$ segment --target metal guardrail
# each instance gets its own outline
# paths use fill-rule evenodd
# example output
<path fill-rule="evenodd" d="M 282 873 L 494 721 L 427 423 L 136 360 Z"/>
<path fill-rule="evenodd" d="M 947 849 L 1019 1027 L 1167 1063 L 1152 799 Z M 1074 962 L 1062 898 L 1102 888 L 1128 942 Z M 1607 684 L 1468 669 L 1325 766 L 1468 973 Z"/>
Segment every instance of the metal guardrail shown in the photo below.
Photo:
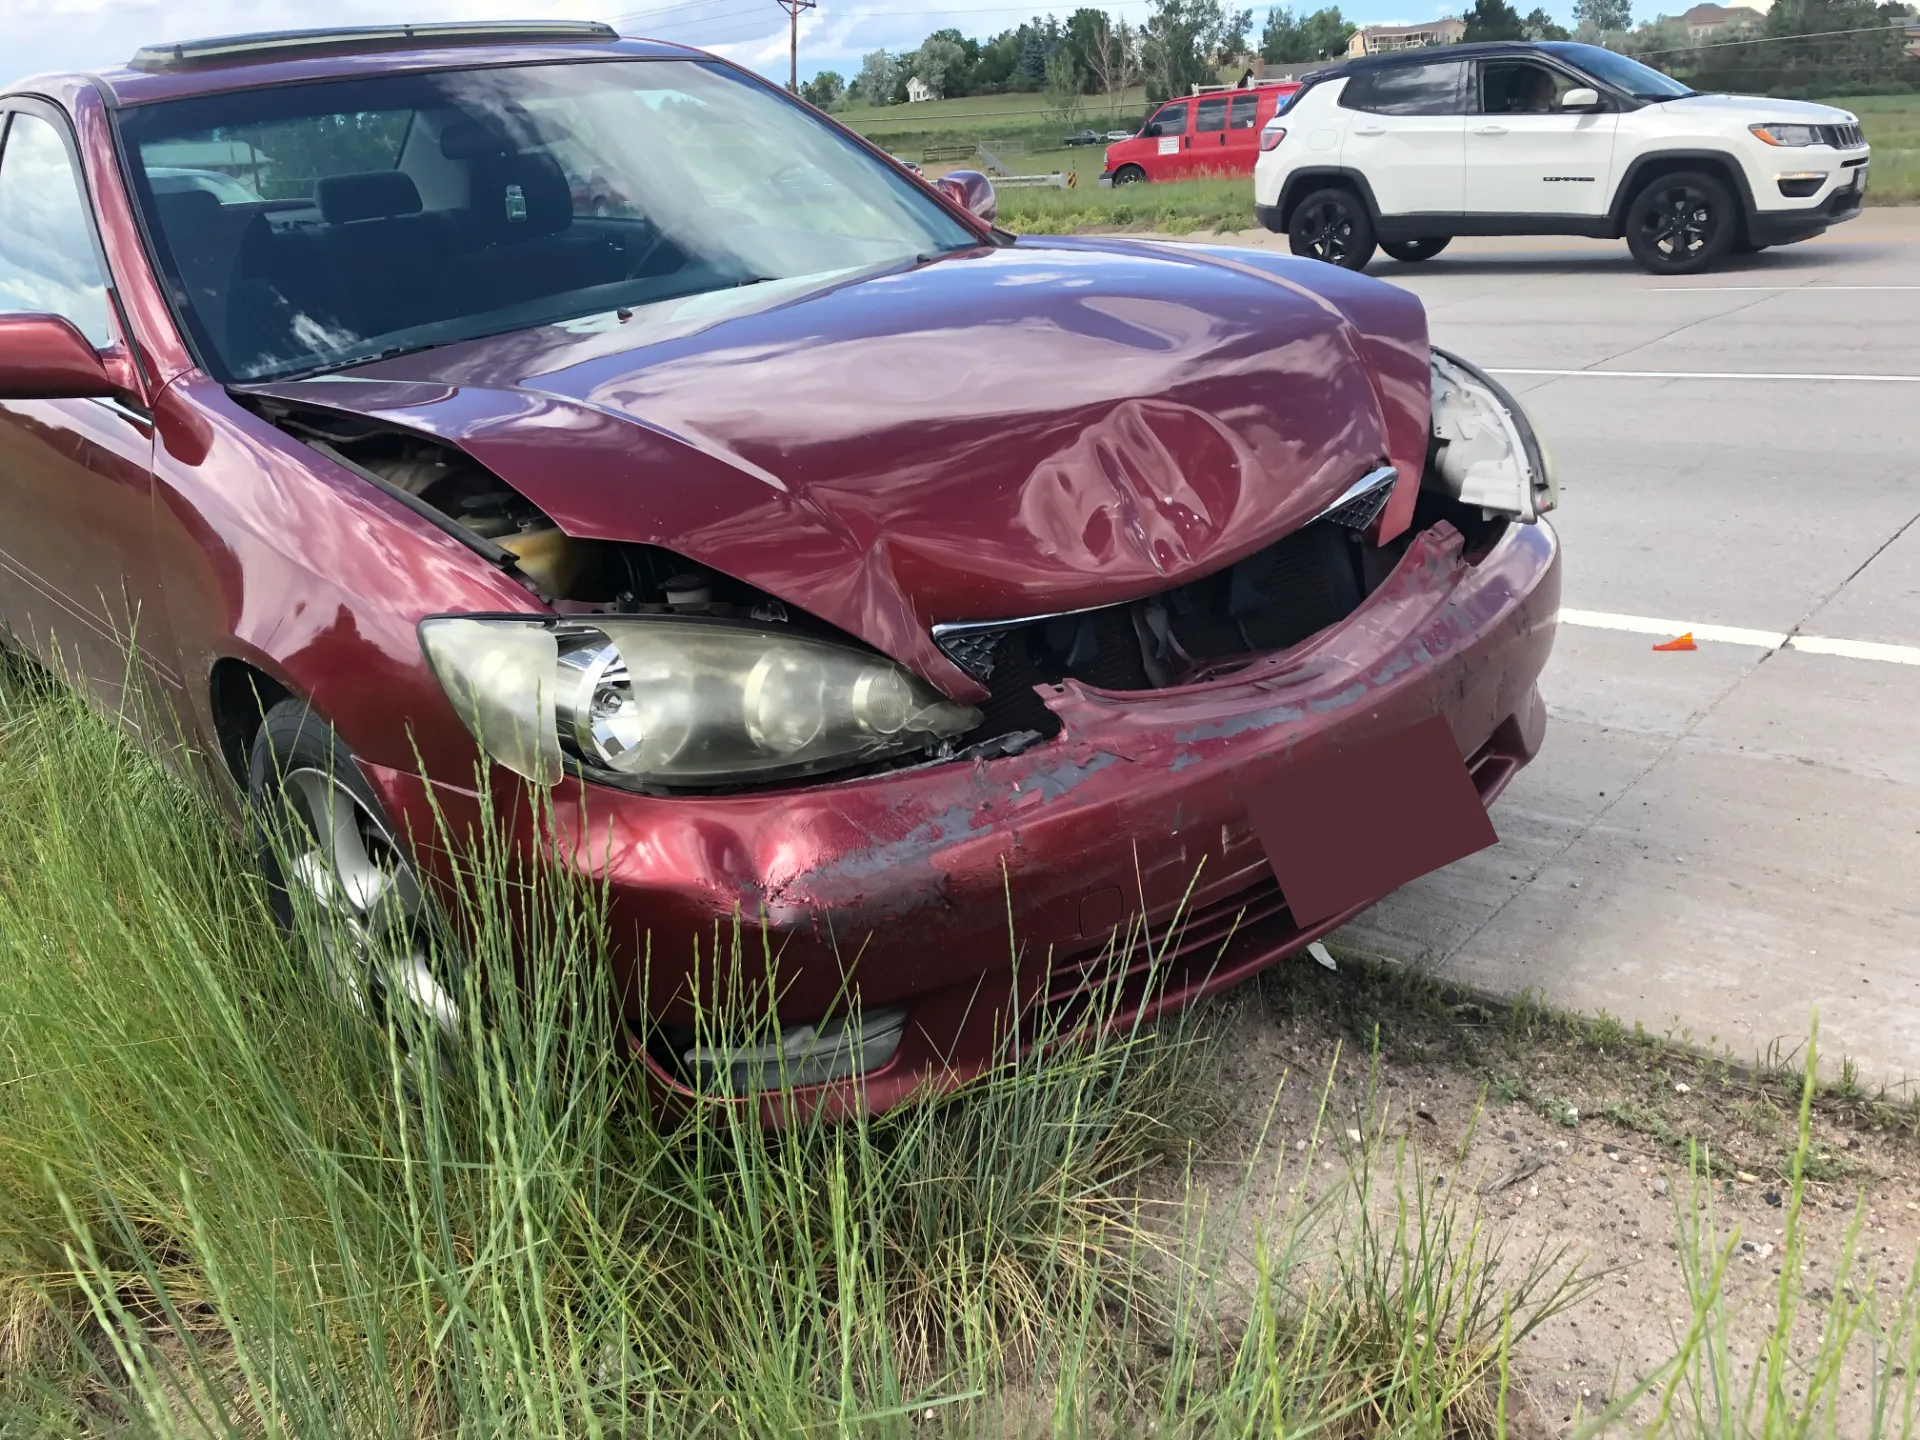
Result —
<path fill-rule="evenodd" d="M 1070 188 L 1073 178 L 1069 173 L 1056 172 L 1049 174 L 1023 175 L 995 175 L 991 181 L 996 188 Z"/>

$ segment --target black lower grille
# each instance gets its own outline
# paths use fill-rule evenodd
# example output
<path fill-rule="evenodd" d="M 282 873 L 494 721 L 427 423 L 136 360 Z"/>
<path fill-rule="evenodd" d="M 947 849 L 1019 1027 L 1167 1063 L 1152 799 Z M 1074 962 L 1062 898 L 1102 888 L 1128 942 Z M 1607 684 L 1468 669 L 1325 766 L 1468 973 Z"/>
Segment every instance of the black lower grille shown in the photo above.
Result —
<path fill-rule="evenodd" d="M 1222 661 L 1284 649 L 1347 617 L 1362 599 L 1358 553 L 1350 529 L 1319 520 L 1215 575 L 1140 599 L 1094 610 L 943 635 L 940 643 L 955 661 L 990 685 L 991 697 L 982 707 L 985 723 L 966 737 L 973 743 L 1026 730 L 1051 738 L 1060 726 L 1034 689 L 1070 678 L 1097 689 L 1132 691 L 1171 687 Z"/>

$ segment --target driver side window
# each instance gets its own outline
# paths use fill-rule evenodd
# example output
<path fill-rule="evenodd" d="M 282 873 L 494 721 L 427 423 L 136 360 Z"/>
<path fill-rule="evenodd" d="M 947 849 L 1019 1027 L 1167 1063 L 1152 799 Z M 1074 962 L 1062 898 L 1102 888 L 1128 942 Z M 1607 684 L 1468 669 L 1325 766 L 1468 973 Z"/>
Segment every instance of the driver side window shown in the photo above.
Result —
<path fill-rule="evenodd" d="M 83 194 L 59 131 L 40 116 L 14 111 L 0 145 L 0 311 L 57 314 L 70 321 L 98 349 L 113 343 L 105 281 L 96 254 Z"/>
<path fill-rule="evenodd" d="M 1486 114 L 1556 113 L 1559 109 L 1561 96 L 1582 83 L 1546 66 L 1526 61 L 1484 62 L 1481 67 L 1481 111 Z"/>
<path fill-rule="evenodd" d="M 1183 135 L 1186 131 L 1188 107 L 1185 101 L 1165 106 L 1155 114 L 1148 127 L 1148 135 L 1167 136 Z"/>

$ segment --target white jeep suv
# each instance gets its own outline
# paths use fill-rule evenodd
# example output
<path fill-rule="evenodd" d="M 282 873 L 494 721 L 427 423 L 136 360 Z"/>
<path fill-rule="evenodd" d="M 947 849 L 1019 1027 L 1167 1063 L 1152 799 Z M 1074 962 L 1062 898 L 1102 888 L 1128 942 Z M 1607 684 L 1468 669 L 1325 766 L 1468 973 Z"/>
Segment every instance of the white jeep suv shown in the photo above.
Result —
<path fill-rule="evenodd" d="M 1722 258 L 1811 237 L 1859 213 L 1870 154 L 1855 116 L 1837 108 L 1788 100 L 1701 94 L 1643 64 L 1602 48 L 1570 42 L 1511 42 L 1433 47 L 1358 59 L 1313 75 L 1262 131 L 1255 175 L 1256 212 L 1268 229 L 1289 234 L 1292 252 L 1359 269 L 1379 247 L 1401 262 L 1430 259 L 1456 235 L 1567 234 L 1626 239 L 1637 261 L 1656 274 L 1691 274 Z"/>

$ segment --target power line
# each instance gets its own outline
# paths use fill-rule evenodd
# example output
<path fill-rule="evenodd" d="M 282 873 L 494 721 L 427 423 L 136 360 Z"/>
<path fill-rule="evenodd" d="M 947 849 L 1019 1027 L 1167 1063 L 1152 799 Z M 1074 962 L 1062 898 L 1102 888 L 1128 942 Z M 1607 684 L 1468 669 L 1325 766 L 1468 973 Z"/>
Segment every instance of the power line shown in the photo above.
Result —
<path fill-rule="evenodd" d="M 658 17 L 681 15 L 685 12 L 715 4 L 726 3 L 726 0 L 680 0 L 680 3 L 667 4 L 605 17 L 607 22 L 616 26 L 628 22 L 646 22 Z"/>
<path fill-rule="evenodd" d="M 771 18 L 760 4 L 750 7 L 714 15 L 671 21 L 648 27 L 649 36 L 692 26 L 715 25 L 725 21 L 747 16 Z"/>
<path fill-rule="evenodd" d="M 1655 50 L 1633 52 L 1628 58 L 1651 55 L 1691 54 L 1703 50 L 1766 43 L 1778 43 L 1861 34 L 1904 35 L 1904 27 L 1897 23 L 1878 26 L 1791 35 L 1764 36 Z"/>

